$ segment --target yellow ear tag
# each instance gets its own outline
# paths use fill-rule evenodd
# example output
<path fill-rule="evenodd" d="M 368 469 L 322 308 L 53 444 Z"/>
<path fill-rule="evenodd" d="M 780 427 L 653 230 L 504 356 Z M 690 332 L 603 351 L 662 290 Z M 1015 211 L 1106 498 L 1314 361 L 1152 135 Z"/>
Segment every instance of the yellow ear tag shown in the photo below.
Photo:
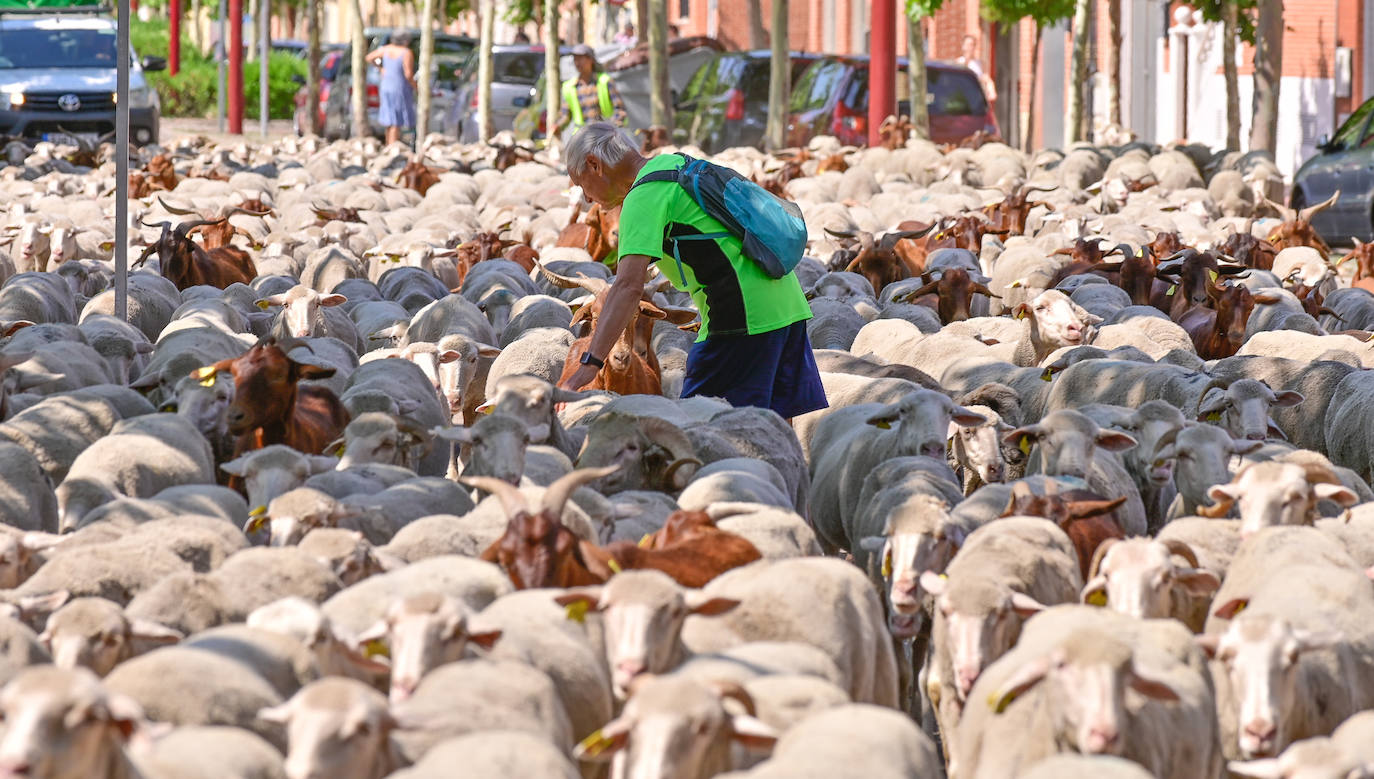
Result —
<path fill-rule="evenodd" d="M 1106 607 L 1108 602 L 1108 598 L 1105 592 L 1099 590 L 1092 593 L 1087 597 L 1086 602 L 1087 604 L 1099 607 Z"/>
<path fill-rule="evenodd" d="M 647 533 L 639 540 L 638 545 L 641 548 L 649 548 L 652 542 L 653 538 L 653 534 Z"/>
<path fill-rule="evenodd" d="M 1017 311 L 1014 315 L 1014 319 L 1019 320 L 1026 318 L 1026 313 L 1023 311 Z"/>
<path fill-rule="evenodd" d="M 363 647 L 364 656 L 370 659 L 377 656 L 390 657 L 389 648 L 385 642 L 379 639 L 374 639 L 365 643 Z"/>
<path fill-rule="evenodd" d="M 217 369 L 213 366 L 207 366 L 198 369 L 192 373 L 192 377 L 199 379 L 213 378 L 217 374 Z"/>
<path fill-rule="evenodd" d="M 890 552 L 884 555 L 881 574 L 884 578 L 890 577 L 892 573 L 892 565 L 891 554 Z"/>
<path fill-rule="evenodd" d="M 251 510 L 249 516 L 254 518 L 258 518 L 266 515 L 267 511 L 267 506 L 258 506 Z"/>
<path fill-rule="evenodd" d="M 272 306 L 266 299 L 256 301 L 256 306 L 263 310 L 266 310 Z"/>
<path fill-rule="evenodd" d="M 216 374 L 212 374 L 208 376 L 200 379 L 198 383 L 203 387 L 211 387 L 215 384 L 216 378 Z"/>
<path fill-rule="evenodd" d="M 994 692 L 989 697 L 987 701 L 990 709 L 996 714 L 1001 714 L 1016 699 L 1017 695 L 1010 692 L 1003 695 L 999 698 L 998 693 Z"/>
<path fill-rule="evenodd" d="M 1040 377 L 1042 381 L 1050 382 L 1053 376 L 1053 372 L 1050 368 L 1046 368 L 1042 373 Z"/>
<path fill-rule="evenodd" d="M 1020 438 L 1019 446 L 1020 450 L 1026 455 L 1028 456 L 1031 449 L 1031 445 L 1030 440 L 1024 436 Z"/>
<path fill-rule="evenodd" d="M 1212 282 L 1216 282 L 1219 274 L 1215 271 L 1208 271 Z"/>
<path fill-rule="evenodd" d="M 1220 421 L 1222 415 L 1221 412 L 1211 412 L 1206 416 L 1205 421 L 1210 422 L 1216 422 Z"/>
<path fill-rule="evenodd" d="M 580 600 L 565 605 L 565 614 L 567 619 L 580 623 L 585 623 L 585 616 L 589 609 L 589 604 L 585 601 Z"/>
<path fill-rule="evenodd" d="M 622 572 L 622 569 L 619 563 L 612 557 L 608 559 L 607 566 L 612 572 L 617 574 Z"/>
<path fill-rule="evenodd" d="M 598 729 L 579 743 L 578 747 L 586 757 L 596 757 L 612 746 L 613 741 L 603 735 L 602 730 Z"/>
<path fill-rule="evenodd" d="M 1173 296 L 1177 290 L 1177 286 L 1172 286 L 1166 294 L 1168 295 L 1166 296 Z"/>
<path fill-rule="evenodd" d="M 267 520 L 267 518 L 264 511 L 264 514 L 253 517 L 247 525 L 247 531 L 250 533 L 255 533 L 261 531 Z"/>
<path fill-rule="evenodd" d="M 879 421 L 871 424 L 879 429 L 886 430 L 891 429 L 891 424 L 886 421 Z"/>
<path fill-rule="evenodd" d="M 1236 608 L 1232 614 L 1232 619 L 1233 619 L 1248 607 L 1248 601 L 1246 601 Z"/>

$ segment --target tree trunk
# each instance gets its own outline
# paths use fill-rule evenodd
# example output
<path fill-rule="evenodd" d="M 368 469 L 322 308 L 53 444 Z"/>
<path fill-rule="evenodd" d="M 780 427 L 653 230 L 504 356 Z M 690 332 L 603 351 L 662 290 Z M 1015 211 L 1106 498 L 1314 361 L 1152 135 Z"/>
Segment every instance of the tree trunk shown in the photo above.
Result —
<path fill-rule="evenodd" d="M 246 9 L 252 18 L 251 23 L 244 23 L 244 43 L 246 50 L 244 61 L 249 62 L 257 61 L 259 57 L 258 35 L 260 20 L 259 15 L 262 11 L 263 0 L 253 0 L 244 4 Z"/>
<path fill-rule="evenodd" d="M 1039 70 L 1041 42 L 1044 28 L 1036 22 L 1035 33 L 1031 58 L 1031 87 L 1028 105 L 1027 120 L 1023 129 L 1023 151 L 1031 152 L 1034 139 L 1034 133 L 1037 99 L 1037 94 L 1040 84 Z"/>
<path fill-rule="evenodd" d="M 1223 32 L 1223 62 L 1226 96 L 1227 149 L 1240 150 L 1240 131 L 1241 123 L 1239 98 L 1238 70 L 1236 61 L 1238 30 L 1239 0 L 1222 0 Z"/>
<path fill-rule="evenodd" d="M 201 13 L 201 0 L 192 0 L 191 7 L 191 14 L 190 37 L 192 44 L 200 54 L 204 55 L 204 44 L 201 27 L 202 22 Z"/>
<path fill-rule="evenodd" d="M 754 50 L 763 49 L 769 45 L 768 33 L 764 28 L 763 17 L 762 0 L 747 0 L 750 40 L 750 48 Z M 785 0 L 779 0 L 778 4 L 786 5 Z M 773 17 L 776 19 L 776 12 Z"/>
<path fill-rule="evenodd" d="M 420 24 L 420 53 L 417 68 L 417 104 L 415 150 L 418 159 L 423 159 L 424 139 L 430 130 L 429 123 L 433 87 L 434 29 L 436 22 L 437 4 L 436 0 L 424 0 Z"/>
<path fill-rule="evenodd" d="M 492 93 L 493 60 L 492 51 L 496 15 L 495 0 L 481 0 L 478 71 L 478 140 L 482 143 L 487 143 L 493 132 L 490 108 Z M 546 90 L 558 90 L 557 70 L 546 85 Z"/>
<path fill-rule="evenodd" d="M 929 111 L 926 97 L 928 90 L 928 76 L 925 64 L 925 37 L 921 20 L 913 20 L 908 17 L 908 40 L 909 60 L 908 73 L 910 106 L 910 118 L 917 138 L 930 139 Z"/>
<path fill-rule="evenodd" d="M 367 114 L 366 70 L 367 43 L 364 29 L 361 0 L 351 0 L 352 6 L 351 63 L 351 136 L 358 139 L 367 138 L 371 133 L 370 125 Z"/>
<path fill-rule="evenodd" d="M 1087 78 L 1087 60 L 1089 37 L 1089 12 L 1091 5 L 1090 0 L 1076 0 L 1073 24 L 1073 41 L 1071 75 L 1071 84 L 1066 105 L 1068 142 L 1073 143 L 1084 139 L 1083 131 L 1085 116 L 1085 93 Z"/>
<path fill-rule="evenodd" d="M 307 102 L 306 109 L 309 123 L 306 128 L 315 135 L 323 135 L 319 112 L 321 70 L 320 65 L 321 57 L 320 6 L 319 0 L 308 0 L 307 8 L 308 22 L 308 65 Z"/>
<path fill-rule="evenodd" d="M 774 0 L 772 7 L 771 47 L 771 62 L 767 133 L 768 148 L 775 151 L 787 145 L 787 108 L 791 87 L 790 80 L 791 70 L 789 50 L 788 5 L 781 0 Z"/>
<path fill-rule="evenodd" d="M 651 5 L 659 0 L 635 0 L 636 16 L 636 34 L 639 43 L 648 41 L 649 31 L 649 27 L 651 23 Z M 619 30 L 612 31 L 612 36 L 619 31 Z"/>
<path fill-rule="evenodd" d="M 1106 48 L 1106 56 L 1108 73 L 1107 86 L 1107 123 L 1122 126 L 1121 102 L 1120 96 L 1122 33 L 1121 27 L 1122 0 L 1108 0 L 1108 11 L 1107 15 L 1108 29 Z"/>
<path fill-rule="evenodd" d="M 558 0 L 545 0 L 545 12 L 546 20 L 543 44 L 545 48 L 545 62 L 544 66 L 546 74 L 559 74 L 559 55 Z M 545 96 L 546 100 L 546 125 L 549 129 L 549 136 L 551 140 L 560 115 L 561 85 L 557 77 L 546 78 Z"/>
<path fill-rule="evenodd" d="M 650 126 L 672 127 L 672 117 L 671 92 L 668 64 L 667 0 L 640 0 L 649 4 L 650 16 L 648 32 L 649 50 L 651 113 Z"/>
<path fill-rule="evenodd" d="M 1283 52 L 1282 43 L 1284 28 L 1282 0 L 1259 0 L 1254 61 L 1254 98 L 1249 150 L 1265 150 L 1276 153 L 1277 129 Z"/>

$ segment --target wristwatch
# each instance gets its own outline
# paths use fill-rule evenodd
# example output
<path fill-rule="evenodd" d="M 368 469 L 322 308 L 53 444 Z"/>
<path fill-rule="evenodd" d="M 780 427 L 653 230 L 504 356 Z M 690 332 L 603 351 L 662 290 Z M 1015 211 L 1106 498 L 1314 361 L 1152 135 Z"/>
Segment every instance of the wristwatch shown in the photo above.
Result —
<path fill-rule="evenodd" d="M 605 360 L 595 357 L 588 351 L 582 354 L 579 361 L 582 365 L 590 365 L 599 369 L 605 367 Z"/>

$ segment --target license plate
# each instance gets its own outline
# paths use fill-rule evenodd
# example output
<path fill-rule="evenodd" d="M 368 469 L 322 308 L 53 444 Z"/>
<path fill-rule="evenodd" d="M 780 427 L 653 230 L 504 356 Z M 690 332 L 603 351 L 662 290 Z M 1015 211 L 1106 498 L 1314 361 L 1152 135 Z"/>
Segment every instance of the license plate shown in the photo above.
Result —
<path fill-rule="evenodd" d="M 78 133 L 52 132 L 42 134 L 42 140 L 58 144 L 76 146 L 80 147 L 84 145 L 93 147 L 98 145 L 100 136 L 96 133 Z"/>

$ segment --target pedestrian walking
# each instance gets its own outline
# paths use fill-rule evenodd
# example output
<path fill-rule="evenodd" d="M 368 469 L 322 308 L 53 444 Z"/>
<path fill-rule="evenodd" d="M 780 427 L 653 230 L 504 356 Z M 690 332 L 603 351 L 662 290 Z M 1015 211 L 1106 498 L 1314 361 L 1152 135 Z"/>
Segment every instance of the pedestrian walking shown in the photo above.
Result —
<path fill-rule="evenodd" d="M 691 295 L 702 319 L 698 338 L 688 355 L 682 397 L 703 396 L 723 398 L 733 405 L 770 408 L 786 419 L 828 406 L 807 334 L 811 310 L 797 276 L 788 265 L 772 269 L 757 256 L 745 255 L 744 241 L 711 214 L 680 183 L 691 176 L 686 156 L 668 153 L 645 159 L 634 139 L 626 131 L 606 122 L 589 124 L 568 142 L 564 155 L 570 180 L 604 208 L 620 207 L 619 256 L 612 288 L 605 300 L 580 366 L 561 386 L 576 391 L 592 381 L 638 307 L 651 262 L 672 284 Z M 805 226 L 798 217 L 795 225 L 802 233 L 792 265 L 800 258 Z M 764 202 L 758 210 L 767 210 L 776 204 Z"/>
<path fill-rule="evenodd" d="M 563 82 L 561 87 L 562 97 L 558 126 L 564 138 L 570 137 L 589 122 L 600 120 L 623 126 L 628 116 L 624 101 L 608 74 L 600 70 L 590 46 L 582 44 L 574 47 L 572 51 L 573 62 L 578 72 L 577 76 Z"/>
<path fill-rule="evenodd" d="M 955 62 L 968 68 L 975 74 L 989 102 L 995 102 L 997 98 L 995 83 L 985 72 L 980 58 L 978 38 L 971 34 L 966 34 L 962 42 L 961 49 L 961 55 L 955 59 Z"/>
<path fill-rule="evenodd" d="M 402 31 L 392 35 L 389 42 L 367 54 L 366 60 L 378 65 L 381 69 L 378 121 L 386 130 L 386 144 L 399 142 L 402 130 L 416 127 L 416 103 L 415 56 L 410 49 L 411 37 L 409 33 Z"/>

